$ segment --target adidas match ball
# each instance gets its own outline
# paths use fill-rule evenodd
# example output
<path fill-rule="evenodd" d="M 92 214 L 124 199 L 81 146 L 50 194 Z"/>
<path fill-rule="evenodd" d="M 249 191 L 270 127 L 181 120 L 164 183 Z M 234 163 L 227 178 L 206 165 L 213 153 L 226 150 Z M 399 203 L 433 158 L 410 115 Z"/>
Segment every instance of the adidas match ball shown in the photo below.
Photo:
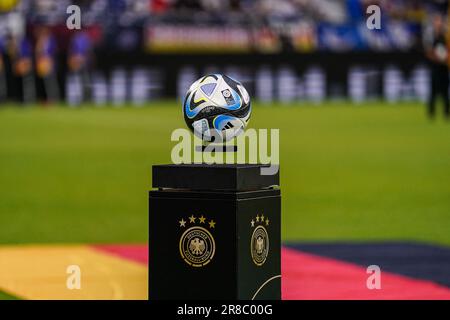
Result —
<path fill-rule="evenodd" d="M 185 122 L 190 129 L 197 136 L 208 142 L 220 142 L 227 141 L 242 133 L 249 121 L 251 113 L 251 106 L 249 94 L 241 83 L 225 75 L 215 74 L 211 74 L 203 77 L 198 80 L 191 85 L 186 94 L 183 104 L 183 110 Z"/>

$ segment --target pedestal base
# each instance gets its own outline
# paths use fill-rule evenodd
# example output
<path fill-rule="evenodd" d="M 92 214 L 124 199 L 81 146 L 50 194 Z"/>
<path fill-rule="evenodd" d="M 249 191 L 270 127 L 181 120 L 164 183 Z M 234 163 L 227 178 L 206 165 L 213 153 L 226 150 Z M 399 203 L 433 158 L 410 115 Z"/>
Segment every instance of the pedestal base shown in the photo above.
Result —
<path fill-rule="evenodd" d="M 229 190 L 225 191 L 178 189 L 151 190 L 149 206 L 149 299 L 281 299 L 281 268 L 280 209 L 281 205 L 280 190 L 271 188 L 255 190 Z M 227 164 L 228 174 L 238 174 L 239 169 L 231 170 Z M 206 165 L 205 170 L 212 169 Z M 216 179 L 213 175 L 208 179 Z"/>

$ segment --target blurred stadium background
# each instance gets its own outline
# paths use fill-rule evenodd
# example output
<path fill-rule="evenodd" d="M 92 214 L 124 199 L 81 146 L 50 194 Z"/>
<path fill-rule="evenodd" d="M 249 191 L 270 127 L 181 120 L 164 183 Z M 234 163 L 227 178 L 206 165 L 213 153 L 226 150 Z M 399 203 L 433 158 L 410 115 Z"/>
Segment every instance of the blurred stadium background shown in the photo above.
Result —
<path fill-rule="evenodd" d="M 170 162 L 171 130 L 185 126 L 179 101 L 191 83 L 205 73 L 224 73 L 241 80 L 251 95 L 254 107 L 250 127 L 281 129 L 281 177 L 283 200 L 283 298 L 288 299 L 450 299 L 450 122 L 441 119 L 441 108 L 434 122 L 426 117 L 425 104 L 430 94 L 431 68 L 424 51 L 435 14 L 447 17 L 448 1 L 380 0 L 83 0 L 0 0 L 0 298 L 34 299 L 63 298 L 72 299 L 147 299 L 146 244 L 148 238 L 147 193 L 151 185 L 150 165 Z M 65 269 L 70 264 L 80 265 L 85 276 L 82 290 L 67 290 Z M 382 290 L 366 289 L 366 266 L 376 264 L 383 270 Z M 375 4 L 381 7 L 381 30 L 368 30 L 366 7 Z M 81 30 L 69 30 L 66 25 L 69 5 L 81 7 Z"/>

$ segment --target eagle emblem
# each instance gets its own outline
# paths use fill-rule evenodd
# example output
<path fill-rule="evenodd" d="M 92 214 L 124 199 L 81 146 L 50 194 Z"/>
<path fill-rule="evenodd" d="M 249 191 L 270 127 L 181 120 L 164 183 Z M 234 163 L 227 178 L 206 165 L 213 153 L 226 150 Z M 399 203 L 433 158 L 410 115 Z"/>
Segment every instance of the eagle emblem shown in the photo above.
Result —
<path fill-rule="evenodd" d="M 210 263 L 214 256 L 215 252 L 215 241 L 210 231 L 202 226 L 194 225 L 194 226 L 187 228 L 180 237 L 179 248 L 180 254 L 183 260 L 189 265 L 193 267 L 203 267 Z M 213 230 L 215 227 L 215 222 L 211 220 L 208 224 Z M 203 217 L 198 218 L 200 224 L 206 223 L 206 219 Z M 192 224 L 194 224 L 197 218 L 191 217 Z M 187 223 L 185 220 L 180 222 L 181 227 Z"/>
<path fill-rule="evenodd" d="M 263 225 L 258 225 L 253 231 L 251 239 L 251 256 L 254 263 L 258 266 L 262 266 L 265 262 L 269 253 L 269 237 L 268 233 L 266 229 Z"/>
<path fill-rule="evenodd" d="M 191 252 L 195 255 L 202 255 L 205 249 L 205 244 L 204 240 L 202 240 L 196 237 L 197 238 L 195 238 L 191 240 L 189 248 Z"/>
<path fill-rule="evenodd" d="M 258 254 L 262 254 L 262 253 L 264 249 L 264 239 L 260 236 L 259 236 L 256 241 L 256 250 Z"/>

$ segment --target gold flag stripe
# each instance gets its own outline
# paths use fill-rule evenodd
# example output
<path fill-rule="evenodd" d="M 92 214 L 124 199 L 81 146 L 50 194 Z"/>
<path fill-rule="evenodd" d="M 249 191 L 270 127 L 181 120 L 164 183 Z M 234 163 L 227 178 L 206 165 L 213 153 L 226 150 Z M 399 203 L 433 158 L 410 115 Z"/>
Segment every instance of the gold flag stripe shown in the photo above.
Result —
<path fill-rule="evenodd" d="M 135 262 L 112 255 L 81 245 L 19 245 L 15 246 L 0 246 L 0 290 L 24 299 L 108 299 L 148 299 L 148 275 L 146 266 Z M 79 266 L 81 289 L 68 289 L 67 280 L 72 275 L 67 273 L 67 268 L 72 265 Z"/>

